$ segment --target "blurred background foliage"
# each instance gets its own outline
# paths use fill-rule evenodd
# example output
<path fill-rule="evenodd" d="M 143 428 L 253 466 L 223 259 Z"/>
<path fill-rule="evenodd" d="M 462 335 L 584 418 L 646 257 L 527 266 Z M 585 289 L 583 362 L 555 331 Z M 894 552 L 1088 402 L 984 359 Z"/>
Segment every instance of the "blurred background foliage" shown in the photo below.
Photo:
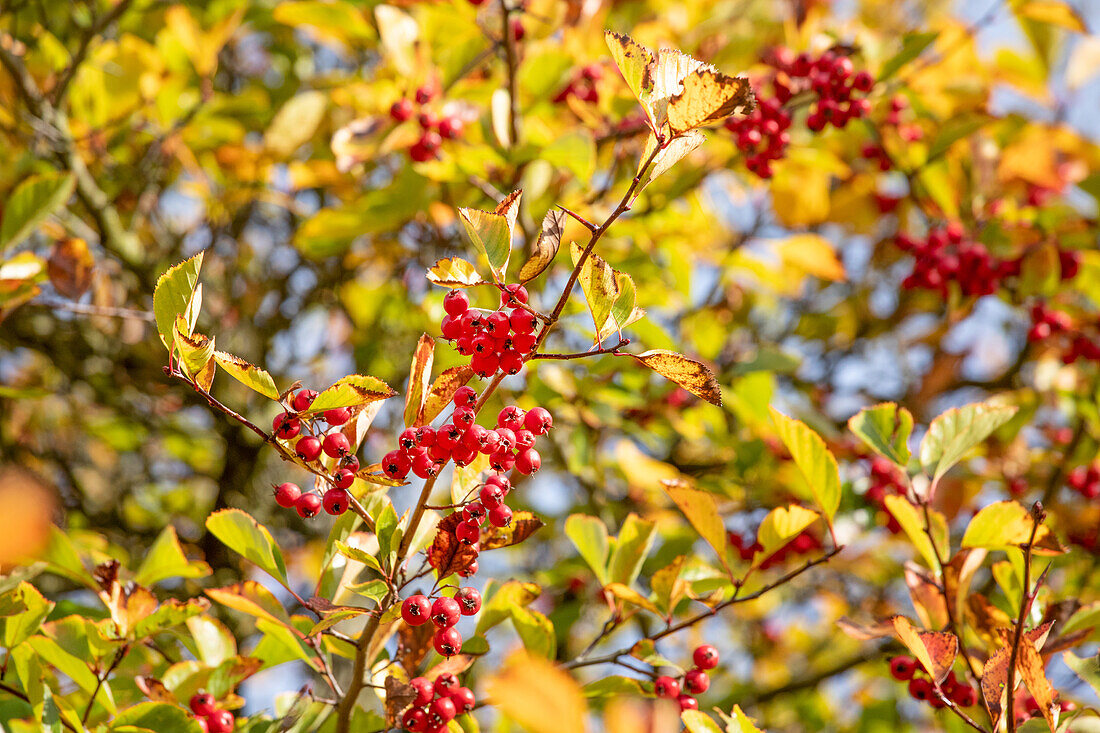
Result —
<path fill-rule="evenodd" d="M 0 202 L 32 175 L 55 184 L 64 202 L 25 239 L 0 250 L 0 456 L 57 490 L 56 522 L 100 552 L 136 562 L 167 523 L 214 568 L 216 583 L 238 580 L 244 569 L 202 526 L 212 509 L 242 506 L 273 530 L 295 572 L 311 576 L 328 523 L 302 521 L 269 501 L 270 484 L 303 478 L 243 429 L 164 378 L 164 354 L 147 315 L 157 274 L 204 248 L 205 309 L 198 325 L 225 349 L 267 367 L 282 390 L 296 380 L 320 389 L 348 372 L 376 375 L 401 391 L 419 334 L 438 334 L 442 295 L 422 274 L 438 258 L 466 253 L 454 212 L 461 205 L 487 209 L 512 188 L 524 189 L 520 246 L 531 246 L 543 213 L 557 202 L 599 222 L 631 179 L 645 139 L 636 103 L 607 56 L 602 29 L 627 31 L 645 45 L 677 47 L 722 69 L 763 79 L 767 54 L 777 46 L 819 52 L 838 43 L 878 79 L 869 119 L 815 134 L 796 124 L 786 158 L 767 181 L 746 170 L 734 135 L 719 127 L 698 150 L 650 186 L 599 246 L 602 257 L 634 279 L 648 317 L 627 329 L 634 344 L 680 350 L 714 366 L 726 403 L 718 409 L 615 357 L 538 365 L 504 382 L 501 399 L 550 408 L 558 424 L 543 453 L 546 467 L 520 500 L 549 524 L 493 573 L 539 580 L 566 659 L 599 630 L 597 584 L 560 531 L 570 512 L 594 513 L 615 532 L 629 511 L 660 520 L 661 540 L 642 577 L 691 549 L 693 537 L 675 517 L 658 479 L 686 475 L 721 497 L 728 528 L 748 532 L 799 485 L 774 436 L 767 405 L 798 415 L 826 435 L 842 462 L 844 556 L 781 592 L 698 631 L 734 661 L 711 696 L 724 707 L 738 700 L 768 727 L 790 730 L 896 730 L 928 715 L 867 661 L 877 652 L 836 633 L 837 617 L 905 605 L 900 565 L 909 555 L 864 494 L 869 467 L 841 428 L 858 407 L 888 399 L 906 405 L 923 425 L 944 408 L 998 394 L 1023 408 L 979 462 L 949 477 L 938 499 L 949 519 L 964 521 L 975 501 L 1014 492 L 1046 502 L 1059 535 L 1093 537 L 1075 550 L 1056 582 L 1094 601 L 1096 504 L 1062 488 L 1071 470 L 1097 458 L 1097 361 L 1064 362 L 1062 342 L 1027 340 L 1030 306 L 1040 299 L 1092 324 L 1100 307 L 1100 255 L 1097 251 L 1099 40 L 1087 33 L 1100 19 L 1096 3 L 1019 0 L 980 3 L 790 0 L 528 0 L 521 11 L 512 131 L 499 4 L 460 1 L 214 0 L 209 2 L 5 0 L 0 7 Z M 899 232 L 919 236 L 945 221 L 957 221 L 1000 257 L 1023 257 L 1022 276 L 981 298 L 899 287 L 914 261 L 893 242 Z M 443 90 L 429 108 L 463 117 L 466 133 L 426 163 L 409 160 L 416 122 L 393 123 L 388 108 L 426 83 Z M 224 400 L 261 425 L 275 407 L 222 376 L 216 387 Z M 583 304 L 575 297 L 553 351 L 581 351 L 591 343 Z M 401 409 L 385 406 L 361 454 L 371 462 L 390 449 Z M 561 263 L 530 290 L 537 307 L 551 306 L 569 270 Z M 558 94 L 589 64 L 600 70 L 594 102 Z M 885 119 L 898 96 L 905 100 L 905 136 Z M 895 165 L 885 172 L 862 150 L 882 144 Z M 41 588 L 62 598 L 70 585 L 44 577 Z M 1078 270 L 1069 277 L 1058 251 L 1073 251 Z M 200 583 L 175 584 L 172 595 L 194 596 Z M 440 367 L 459 363 L 450 348 L 439 348 Z M 565 239 L 585 236 L 570 220 Z M 815 673 L 829 681 L 799 687 Z"/>

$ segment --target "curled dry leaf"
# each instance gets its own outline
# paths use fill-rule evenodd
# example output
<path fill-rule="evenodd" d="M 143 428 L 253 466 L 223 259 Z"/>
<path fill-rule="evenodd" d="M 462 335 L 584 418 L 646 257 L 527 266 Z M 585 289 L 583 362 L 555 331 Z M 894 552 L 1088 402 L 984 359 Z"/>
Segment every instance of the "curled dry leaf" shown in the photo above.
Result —
<path fill-rule="evenodd" d="M 443 520 L 440 524 L 433 542 L 428 551 L 429 564 L 435 569 L 440 577 L 444 577 L 465 568 L 469 563 L 477 558 L 477 553 L 471 546 L 461 543 L 452 530 L 443 526 L 449 517 L 458 517 L 460 521 L 462 516 L 456 513 Z"/>
<path fill-rule="evenodd" d="M 423 334 L 420 338 L 414 353 L 410 368 L 410 375 L 405 399 L 404 422 L 407 427 L 415 424 L 421 412 L 428 393 L 434 356 L 435 340 L 427 334 Z"/>
<path fill-rule="evenodd" d="M 717 406 L 722 406 L 721 389 L 713 372 L 706 365 L 675 352 L 662 349 L 655 349 L 639 354 L 629 354 L 632 358 L 702 399 Z"/>
<path fill-rule="evenodd" d="M 397 653 L 397 660 L 411 678 L 416 675 L 418 669 L 432 647 L 432 638 L 435 631 L 434 625 L 429 623 L 414 627 L 403 624 L 398 628 L 397 635 L 398 642 Z"/>
<path fill-rule="evenodd" d="M 427 272 L 427 279 L 431 282 L 441 286 L 453 288 L 465 288 L 477 286 L 485 283 L 473 264 L 462 258 L 455 257 L 439 259 Z"/>
<path fill-rule="evenodd" d="M 384 682 L 385 694 L 385 706 L 387 723 L 391 726 L 396 725 L 400 714 L 417 698 L 417 690 L 412 685 L 402 681 L 390 674 Z"/>
<path fill-rule="evenodd" d="M 551 209 L 544 217 L 539 235 L 533 247 L 531 256 L 522 266 L 518 276 L 521 282 L 526 283 L 537 277 L 551 265 L 559 250 L 566 217 L 565 212 L 557 209 Z"/>
<path fill-rule="evenodd" d="M 958 651 L 958 638 L 949 632 L 917 630 L 905 616 L 892 616 L 891 621 L 894 628 L 894 634 L 919 661 L 938 685 L 951 669 Z"/>
<path fill-rule="evenodd" d="M 504 528 L 490 527 L 483 531 L 480 541 L 482 551 L 497 549 L 514 545 L 521 543 L 544 525 L 542 521 L 530 512 L 524 511 L 514 512 L 513 521 L 509 526 Z"/>
<path fill-rule="evenodd" d="M 474 375 L 473 370 L 467 363 L 444 370 L 436 379 L 429 389 L 415 423 L 417 427 L 429 424 L 451 401 L 456 391 L 470 381 Z"/>

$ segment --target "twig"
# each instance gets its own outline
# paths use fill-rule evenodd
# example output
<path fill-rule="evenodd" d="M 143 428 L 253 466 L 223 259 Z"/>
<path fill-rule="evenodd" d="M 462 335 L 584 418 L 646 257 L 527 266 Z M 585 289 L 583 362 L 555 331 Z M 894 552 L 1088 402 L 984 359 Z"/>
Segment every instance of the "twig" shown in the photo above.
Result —
<path fill-rule="evenodd" d="M 48 296 L 40 296 L 34 303 L 50 308 L 67 311 L 75 314 L 102 317 L 111 317 L 138 320 L 148 322 L 155 322 L 154 314 L 147 311 L 119 307 L 101 306 L 90 304 L 84 304 Z"/>
<path fill-rule="evenodd" d="M 1038 591 L 1039 583 L 1037 583 L 1035 591 L 1031 591 L 1031 564 L 1034 542 L 1045 515 L 1041 502 L 1036 502 L 1032 507 L 1033 526 L 1027 544 L 1023 547 L 1024 555 L 1022 595 L 1019 613 L 1015 628 L 1007 673 L 1006 689 L 1007 693 L 1006 712 L 1007 733 L 1015 733 L 1016 725 L 1014 711 L 1015 669 L 1020 647 L 1023 637 L 1023 631 L 1031 606 Z"/>
<path fill-rule="evenodd" d="M 86 726 L 88 719 L 93 708 L 97 696 L 104 683 L 118 666 L 126 656 L 130 649 L 130 645 L 126 644 L 117 650 L 113 660 L 107 669 L 100 674 L 96 674 L 97 680 L 81 719 L 81 724 Z"/>
<path fill-rule="evenodd" d="M 591 232 L 593 233 L 599 228 L 593 224 L 583 217 L 564 206 L 557 204 L 556 206 L 584 226 Z"/>
<path fill-rule="evenodd" d="M 518 62 L 515 45 L 515 38 L 512 27 L 512 10 L 509 6 L 509 0 L 501 0 L 502 20 L 502 39 L 505 55 L 509 101 L 509 119 L 510 147 L 515 147 L 519 141 L 519 108 L 517 92 L 517 72 Z"/>
<path fill-rule="evenodd" d="M 619 342 L 613 346 L 582 352 L 562 354 L 563 353 L 535 353 L 528 358 L 531 360 L 539 359 L 548 360 L 569 360 L 605 354 L 612 354 L 617 353 L 622 348 L 630 344 L 630 340 L 622 337 Z"/>

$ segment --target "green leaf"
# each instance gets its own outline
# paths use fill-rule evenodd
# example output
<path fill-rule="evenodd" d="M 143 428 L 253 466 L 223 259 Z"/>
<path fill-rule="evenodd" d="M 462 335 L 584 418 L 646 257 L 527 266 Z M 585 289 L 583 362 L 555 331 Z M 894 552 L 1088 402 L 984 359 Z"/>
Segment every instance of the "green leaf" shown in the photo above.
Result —
<path fill-rule="evenodd" d="M 307 410 L 302 412 L 303 415 L 314 415 L 327 410 L 344 407 L 354 407 L 368 404 L 394 396 L 396 392 L 381 380 L 371 376 L 354 374 L 342 378 L 319 394 Z"/>
<path fill-rule="evenodd" d="M 232 377 L 250 389 L 272 400 L 278 401 L 280 396 L 273 379 L 268 372 L 234 355 L 225 352 L 215 351 L 214 356 L 217 363 Z"/>
<path fill-rule="evenodd" d="M 908 410 L 893 403 L 884 403 L 864 409 L 849 419 L 848 424 L 850 430 L 855 434 L 869 447 L 901 468 L 907 465 L 911 456 L 908 446 L 908 441 L 913 425 L 913 417 Z"/>
<path fill-rule="evenodd" d="M 55 605 L 44 597 L 33 585 L 24 581 L 12 592 L 13 601 L 25 609 L 16 614 L 0 619 L 0 634 L 5 648 L 12 649 L 27 639 L 39 629 Z"/>
<path fill-rule="evenodd" d="M 271 16 L 277 22 L 296 28 L 305 28 L 324 39 L 336 41 L 345 44 L 370 41 L 376 36 L 374 30 L 361 11 L 349 2 L 333 2 L 329 0 L 284 0 L 272 9 Z"/>
<path fill-rule="evenodd" d="M 32 176 L 21 182 L 3 204 L 3 217 L 0 223 L 0 252 L 28 237 L 43 220 L 63 207 L 75 188 L 75 176 L 70 173 L 52 173 Z"/>
<path fill-rule="evenodd" d="M 896 54 L 884 63 L 877 77 L 878 82 L 885 81 L 891 77 L 907 64 L 915 59 L 930 45 L 938 38 L 938 32 L 924 32 L 922 33 L 910 33 L 905 35 L 902 40 L 902 47 Z"/>
<path fill-rule="evenodd" d="M 696 710 L 687 710 L 681 713 L 681 719 L 689 733 L 723 733 L 722 728 L 711 718 L 703 712 Z"/>
<path fill-rule="evenodd" d="M 302 145 L 312 138 L 324 118 L 328 100 L 324 93 L 314 90 L 309 90 L 290 98 L 278 111 L 264 135 L 264 143 L 267 150 L 278 157 L 286 157 L 291 155 Z"/>
<path fill-rule="evenodd" d="M 931 160 L 937 158 L 948 150 L 952 144 L 959 140 L 969 136 L 983 127 L 991 119 L 983 115 L 963 115 L 948 119 L 939 128 L 929 147 L 927 158 Z"/>
<path fill-rule="evenodd" d="M 237 645 L 232 633 L 220 622 L 206 615 L 187 619 L 186 624 L 197 649 L 197 657 L 204 663 L 211 666 L 216 666 L 233 657 L 237 654 Z"/>
<path fill-rule="evenodd" d="M 205 522 L 207 529 L 226 545 L 283 583 L 287 583 L 287 572 L 282 554 L 267 528 L 260 524 L 247 513 L 239 509 L 229 508 L 211 514 Z"/>
<path fill-rule="evenodd" d="M 922 513 L 905 496 L 891 495 L 884 499 L 886 509 L 896 520 L 929 567 L 938 573 L 941 569 L 936 550 L 944 557 L 950 557 L 949 535 L 946 520 L 940 512 L 929 508 L 929 517 L 931 521 L 932 534 L 936 542 L 934 548 L 928 535 L 924 530 L 926 521 Z"/>
<path fill-rule="evenodd" d="M 519 209 L 519 201 L 520 191 L 514 191 L 492 212 L 466 208 L 459 209 L 459 217 L 467 237 L 471 243 L 486 259 L 497 282 L 503 283 L 511 250 L 514 228 Z"/>
<path fill-rule="evenodd" d="M 153 308 L 158 332 L 165 347 L 171 350 L 174 343 L 174 329 L 177 316 L 187 313 L 195 293 L 204 253 L 200 253 L 172 267 L 159 277 L 153 296 Z M 192 329 L 194 321 L 189 319 L 189 323 Z"/>
<path fill-rule="evenodd" d="M 728 573 L 730 569 L 727 561 L 728 537 L 714 494 L 693 488 L 687 481 L 677 479 L 661 481 L 665 491 L 684 514 L 697 532 L 716 552 L 720 561 Z"/>
<path fill-rule="evenodd" d="M 988 437 L 992 432 L 1012 418 L 1019 408 L 1008 405 L 998 405 L 986 402 L 947 410 L 932 421 L 920 447 L 920 460 L 923 468 L 933 479 L 933 485 L 969 451 Z"/>
<path fill-rule="evenodd" d="M 45 661 L 67 676 L 85 692 L 90 693 L 98 686 L 98 679 L 85 661 L 75 656 L 64 649 L 54 640 L 40 635 L 36 635 L 29 638 L 26 643 Z M 108 703 L 105 698 L 103 702 Z"/>
<path fill-rule="evenodd" d="M 549 659 L 554 659 L 556 650 L 556 637 L 552 622 L 543 614 L 537 611 L 519 606 L 512 606 L 511 615 L 512 622 L 528 653 Z"/>
<path fill-rule="evenodd" d="M 971 520 L 963 536 L 962 546 L 966 548 L 1004 549 L 1017 547 L 1028 542 L 1035 523 L 1027 508 L 1015 501 L 1001 501 L 989 505 L 981 509 Z M 1042 524 L 1036 534 L 1036 543 L 1045 537 L 1050 531 Z"/>
<path fill-rule="evenodd" d="M 815 521 L 820 517 L 817 513 L 797 505 L 791 505 L 787 507 L 778 507 L 769 512 L 762 521 L 757 532 L 757 541 L 762 545 L 762 551 L 756 553 L 753 562 L 757 566 L 800 534 Z"/>
<path fill-rule="evenodd" d="M 1100 695 L 1100 656 L 1094 656 L 1087 658 L 1082 658 L 1077 656 L 1072 652 L 1067 651 L 1063 655 L 1063 660 L 1067 666 L 1071 669 L 1083 680 L 1089 684 L 1097 695 Z"/>
<path fill-rule="evenodd" d="M 839 506 L 840 500 L 839 469 L 835 458 L 819 435 L 800 421 L 787 417 L 773 408 L 769 408 L 781 439 L 791 454 L 794 461 L 830 524 Z"/>
<path fill-rule="evenodd" d="M 377 558 L 367 552 L 359 547 L 351 546 L 342 541 L 337 540 L 334 544 L 337 552 L 346 557 L 352 560 L 360 562 L 382 574 L 382 568 Z"/>
<path fill-rule="evenodd" d="M 599 518 L 581 514 L 573 514 L 565 522 L 565 534 L 573 543 L 594 573 L 602 585 L 607 585 L 608 581 L 607 565 L 610 552 L 610 543 L 609 536 L 606 526 Z"/>
<path fill-rule="evenodd" d="M 541 588 L 535 583 L 510 580 L 501 585 L 486 601 L 479 617 L 476 631 L 476 635 L 482 635 L 494 626 L 510 618 L 513 610 L 517 608 L 524 608 L 540 596 Z"/>
<path fill-rule="evenodd" d="M 401 532 L 399 526 L 399 519 L 391 502 L 387 500 L 384 505 L 376 520 L 376 534 L 380 548 L 379 554 L 381 558 L 388 558 L 391 554 L 396 552 L 401 540 Z"/>
<path fill-rule="evenodd" d="M 197 720 L 187 711 L 178 705 L 156 702 L 143 702 L 120 712 L 111 722 L 109 731 L 122 731 L 129 727 L 157 731 L 170 731 L 182 733 L 200 733 L 201 729 Z"/>
<path fill-rule="evenodd" d="M 202 561 L 188 561 L 179 542 L 175 528 L 169 524 L 160 534 L 146 553 L 134 577 L 135 581 L 140 585 L 151 586 L 165 579 L 178 577 L 191 579 L 208 576 L 211 572 L 210 566 Z"/>
<path fill-rule="evenodd" d="M 625 519 L 611 554 L 608 574 L 609 580 L 631 586 L 636 579 L 647 554 L 651 548 L 655 538 L 656 530 L 655 522 L 644 520 L 634 513 L 630 513 Z"/>
<path fill-rule="evenodd" d="M 381 604 L 383 598 L 387 595 L 389 588 L 385 581 L 381 579 L 373 579 L 365 582 L 346 586 L 348 590 L 372 601 L 377 605 Z"/>
<path fill-rule="evenodd" d="M 194 598 L 183 601 L 176 599 L 168 599 L 157 607 L 155 611 L 139 620 L 134 628 L 135 638 L 141 640 L 161 631 L 170 629 L 184 623 L 189 619 L 206 612 L 210 606 L 209 602 L 202 598 Z"/>
<path fill-rule="evenodd" d="M 322 619 L 313 625 L 307 635 L 312 637 L 344 621 L 370 612 L 369 609 L 348 606 L 344 606 L 333 612 L 328 614 Z"/>
<path fill-rule="evenodd" d="M 616 697 L 623 696 L 638 697 L 645 696 L 647 693 L 640 680 L 633 678 L 617 675 L 613 675 L 596 680 L 585 685 L 582 690 L 586 697 Z"/>

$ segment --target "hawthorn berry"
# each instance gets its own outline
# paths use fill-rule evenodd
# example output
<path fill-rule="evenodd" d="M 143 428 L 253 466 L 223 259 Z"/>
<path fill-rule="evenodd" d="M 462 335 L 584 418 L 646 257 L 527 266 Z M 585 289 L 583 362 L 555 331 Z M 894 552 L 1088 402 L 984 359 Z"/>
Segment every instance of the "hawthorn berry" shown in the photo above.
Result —
<path fill-rule="evenodd" d="M 408 731 L 412 733 L 422 733 L 427 731 L 428 721 L 428 716 L 425 710 L 418 707 L 413 707 L 406 711 L 402 718 L 402 726 Z"/>
<path fill-rule="evenodd" d="M 331 426 L 341 426 L 347 423 L 351 417 L 351 410 L 347 407 L 340 407 L 328 410 L 323 413 L 324 421 Z"/>
<path fill-rule="evenodd" d="M 425 623 L 429 620 L 431 613 L 432 605 L 429 599 L 420 593 L 409 597 L 403 601 L 401 611 L 402 617 L 406 624 L 410 626 L 419 626 Z"/>
<path fill-rule="evenodd" d="M 455 533 L 457 539 L 462 543 L 466 545 L 470 545 L 478 541 L 480 534 L 480 524 L 472 521 L 463 521 L 456 526 Z"/>
<path fill-rule="evenodd" d="M 682 712 L 689 710 L 698 710 L 698 703 L 696 699 L 686 694 L 681 694 L 676 698 Z"/>
<path fill-rule="evenodd" d="M 434 698 L 434 687 L 433 682 L 424 677 L 414 677 L 409 683 L 416 691 L 416 697 L 412 703 L 414 707 L 422 707 L 428 704 Z"/>
<path fill-rule="evenodd" d="M 719 654 L 716 648 L 711 645 L 701 645 L 694 650 L 693 655 L 693 661 L 696 667 L 702 670 L 707 670 L 714 669 L 719 664 Z"/>
<path fill-rule="evenodd" d="M 199 727 L 201 733 L 209 733 L 209 728 L 207 718 L 203 717 L 196 717 L 194 720 L 198 723 Z"/>
<path fill-rule="evenodd" d="M 916 661 L 913 658 L 905 656 L 896 656 L 891 659 L 889 664 L 891 676 L 900 681 L 906 681 L 912 679 L 917 667 Z"/>
<path fill-rule="evenodd" d="M 301 422 L 299 418 L 284 411 L 275 417 L 272 424 L 274 433 L 277 438 L 284 440 L 288 440 L 297 436 L 300 432 L 301 426 Z"/>
<path fill-rule="evenodd" d="M 456 390 L 452 399 L 454 404 L 458 407 L 464 407 L 473 406 L 476 402 L 478 394 L 472 387 L 466 386 L 462 386 Z"/>
<path fill-rule="evenodd" d="M 505 472 L 510 470 L 515 466 L 516 460 L 515 455 L 505 449 L 501 448 L 490 456 L 489 463 L 491 469 L 500 472 Z"/>
<path fill-rule="evenodd" d="M 341 432 L 334 432 L 327 435 L 323 442 L 322 447 L 326 455 L 334 458 L 338 458 L 348 454 L 351 452 L 350 442 L 345 434 Z"/>
<path fill-rule="evenodd" d="M 514 306 L 528 303 L 529 295 L 525 287 L 519 284 L 504 285 L 501 291 L 501 297 L 500 306 Z"/>
<path fill-rule="evenodd" d="M 550 412 L 542 407 L 535 407 L 528 411 L 524 418 L 524 427 L 536 436 L 545 435 L 553 426 L 553 418 Z"/>
<path fill-rule="evenodd" d="M 697 695 L 705 692 L 709 687 L 710 682 L 709 677 L 706 672 L 700 669 L 692 669 L 687 672 L 684 677 L 684 687 L 690 694 Z"/>
<path fill-rule="evenodd" d="M 462 638 L 460 633 L 453 627 L 439 629 L 433 637 L 433 647 L 441 656 L 448 657 L 454 656 L 460 651 L 462 644 Z M 476 561 L 470 564 L 474 565 Z"/>
<path fill-rule="evenodd" d="M 464 124 L 461 119 L 453 116 L 449 116 L 442 119 L 439 124 L 438 128 L 441 136 L 446 139 L 455 139 L 461 137 L 464 130 Z"/>
<path fill-rule="evenodd" d="M 918 700 L 930 700 L 934 697 L 932 684 L 929 680 L 922 678 L 914 678 L 909 681 L 908 687 L 908 691 L 911 697 Z"/>
<path fill-rule="evenodd" d="M 533 448 L 527 448 L 516 455 L 515 460 L 515 467 L 521 474 L 530 475 L 536 473 L 541 467 L 541 457 L 537 450 Z"/>
<path fill-rule="evenodd" d="M 416 429 L 416 435 L 417 445 L 423 447 L 430 447 L 435 444 L 436 434 L 434 428 L 427 426 L 423 426 Z"/>
<path fill-rule="evenodd" d="M 295 445 L 295 452 L 298 457 L 304 461 L 311 462 L 315 460 L 320 456 L 322 449 L 321 441 L 313 436 L 307 435 L 298 439 Z"/>
<path fill-rule="evenodd" d="M 457 571 L 457 575 L 463 578 L 468 578 L 477 574 L 479 568 L 477 559 L 470 561 L 466 567 Z"/>
<path fill-rule="evenodd" d="M 512 487 L 510 480 L 504 476 L 495 474 L 489 476 L 485 481 L 486 485 L 499 487 L 503 493 L 503 495 L 507 495 L 511 491 Z"/>
<path fill-rule="evenodd" d="M 415 94 L 415 99 L 418 104 L 426 104 L 431 101 L 435 94 L 435 87 L 429 84 L 424 84 L 416 89 Z"/>
<path fill-rule="evenodd" d="M 660 676 L 655 680 L 654 687 L 654 692 L 657 697 L 669 699 L 676 699 L 680 694 L 680 685 L 674 678 L 667 676 Z"/>
<path fill-rule="evenodd" d="M 425 479 L 437 475 L 443 466 L 433 460 L 428 454 L 421 453 L 414 458 L 412 464 L 412 472 L 420 478 Z"/>
<path fill-rule="evenodd" d="M 473 425 L 476 418 L 476 414 L 472 408 L 468 407 L 460 407 L 455 409 L 452 415 L 452 421 L 456 427 L 461 430 L 467 430 Z"/>
<path fill-rule="evenodd" d="M 475 524 L 479 526 L 484 521 L 487 512 L 483 504 L 478 501 L 474 501 L 465 505 L 462 510 L 463 521 Z"/>
<path fill-rule="evenodd" d="M 350 501 L 350 497 L 347 491 L 343 488 L 338 487 L 330 489 L 324 494 L 323 501 L 323 508 L 328 514 L 336 516 L 343 514 L 348 509 Z"/>
<path fill-rule="evenodd" d="M 536 440 L 535 435 L 530 431 L 525 429 L 515 430 L 516 442 L 516 451 L 522 451 L 531 448 L 535 445 Z"/>
<path fill-rule="evenodd" d="M 495 508 L 501 506 L 504 499 L 505 493 L 501 487 L 495 484 L 486 484 L 479 492 L 480 503 L 489 511 Z"/>
<path fill-rule="evenodd" d="M 449 697 L 462 686 L 458 678 L 454 673 L 445 672 L 437 676 L 433 684 L 433 690 L 435 695 L 441 697 Z"/>
<path fill-rule="evenodd" d="M 322 501 L 321 497 L 314 493 L 307 493 L 302 495 L 296 500 L 295 507 L 300 517 L 307 519 L 313 518 L 318 514 L 322 507 Z"/>
<path fill-rule="evenodd" d="M 205 717 L 209 716 L 216 711 L 216 701 L 213 695 L 209 693 L 197 693 L 190 698 L 189 702 L 189 706 L 191 710 L 196 716 Z"/>
<path fill-rule="evenodd" d="M 506 505 L 501 503 L 489 510 L 488 515 L 489 522 L 495 527 L 502 528 L 509 526 L 513 518 L 513 511 Z"/>
<path fill-rule="evenodd" d="M 432 159 L 435 155 L 436 151 L 428 148 L 424 143 L 423 138 L 408 149 L 408 153 L 411 160 L 415 162 L 425 162 Z"/>
<path fill-rule="evenodd" d="M 514 350 L 509 350 L 502 353 L 499 358 L 499 369 L 506 374 L 511 375 L 517 374 L 522 370 L 524 362 L 521 354 Z"/>
<path fill-rule="evenodd" d="M 403 122 L 411 119 L 414 111 L 413 103 L 408 98 L 403 98 L 394 102 L 391 106 L 389 111 L 391 118 L 398 122 Z"/>
<path fill-rule="evenodd" d="M 391 451 L 384 456 L 382 460 L 382 467 L 383 473 L 390 478 L 398 480 L 403 479 L 406 477 L 411 468 L 411 462 L 407 455 L 399 451 Z"/>
<path fill-rule="evenodd" d="M 456 717 L 457 711 L 454 701 L 449 697 L 439 697 L 432 702 L 428 711 L 429 721 L 437 725 L 443 725 Z"/>
<path fill-rule="evenodd" d="M 440 629 L 446 629 L 454 626 L 458 621 L 461 615 L 461 604 L 453 598 L 443 596 L 439 598 L 432 604 L 431 609 L 430 617 L 433 624 Z"/>
<path fill-rule="evenodd" d="M 482 605 L 482 601 L 481 594 L 475 588 L 469 587 L 461 587 L 456 594 L 455 599 L 459 602 L 461 609 L 461 614 L 465 616 L 471 616 L 477 614 Z"/>
<path fill-rule="evenodd" d="M 476 698 L 472 690 L 467 687 L 459 687 L 458 689 L 450 693 L 449 697 L 454 703 L 458 714 L 462 714 L 467 713 L 473 710 L 476 704 Z"/>
<path fill-rule="evenodd" d="M 465 445 L 458 445 L 452 452 L 451 457 L 457 466 L 463 467 L 472 463 L 478 452 L 477 450 Z"/>
<path fill-rule="evenodd" d="M 225 710 L 216 710 L 206 718 L 209 733 L 232 733 L 235 723 L 235 718 L 232 712 Z"/>
<path fill-rule="evenodd" d="M 295 484 L 287 482 L 279 485 L 274 490 L 275 500 L 279 506 L 286 508 L 294 507 L 301 494 L 300 488 Z"/>
<path fill-rule="evenodd" d="M 318 394 L 315 390 L 303 389 L 296 393 L 292 401 L 292 406 L 295 411 L 300 412 L 307 411 Z"/>
<path fill-rule="evenodd" d="M 444 309 L 451 317 L 458 317 L 465 313 L 469 308 L 469 299 L 464 291 L 457 289 L 453 289 L 448 292 L 443 301 Z"/>

